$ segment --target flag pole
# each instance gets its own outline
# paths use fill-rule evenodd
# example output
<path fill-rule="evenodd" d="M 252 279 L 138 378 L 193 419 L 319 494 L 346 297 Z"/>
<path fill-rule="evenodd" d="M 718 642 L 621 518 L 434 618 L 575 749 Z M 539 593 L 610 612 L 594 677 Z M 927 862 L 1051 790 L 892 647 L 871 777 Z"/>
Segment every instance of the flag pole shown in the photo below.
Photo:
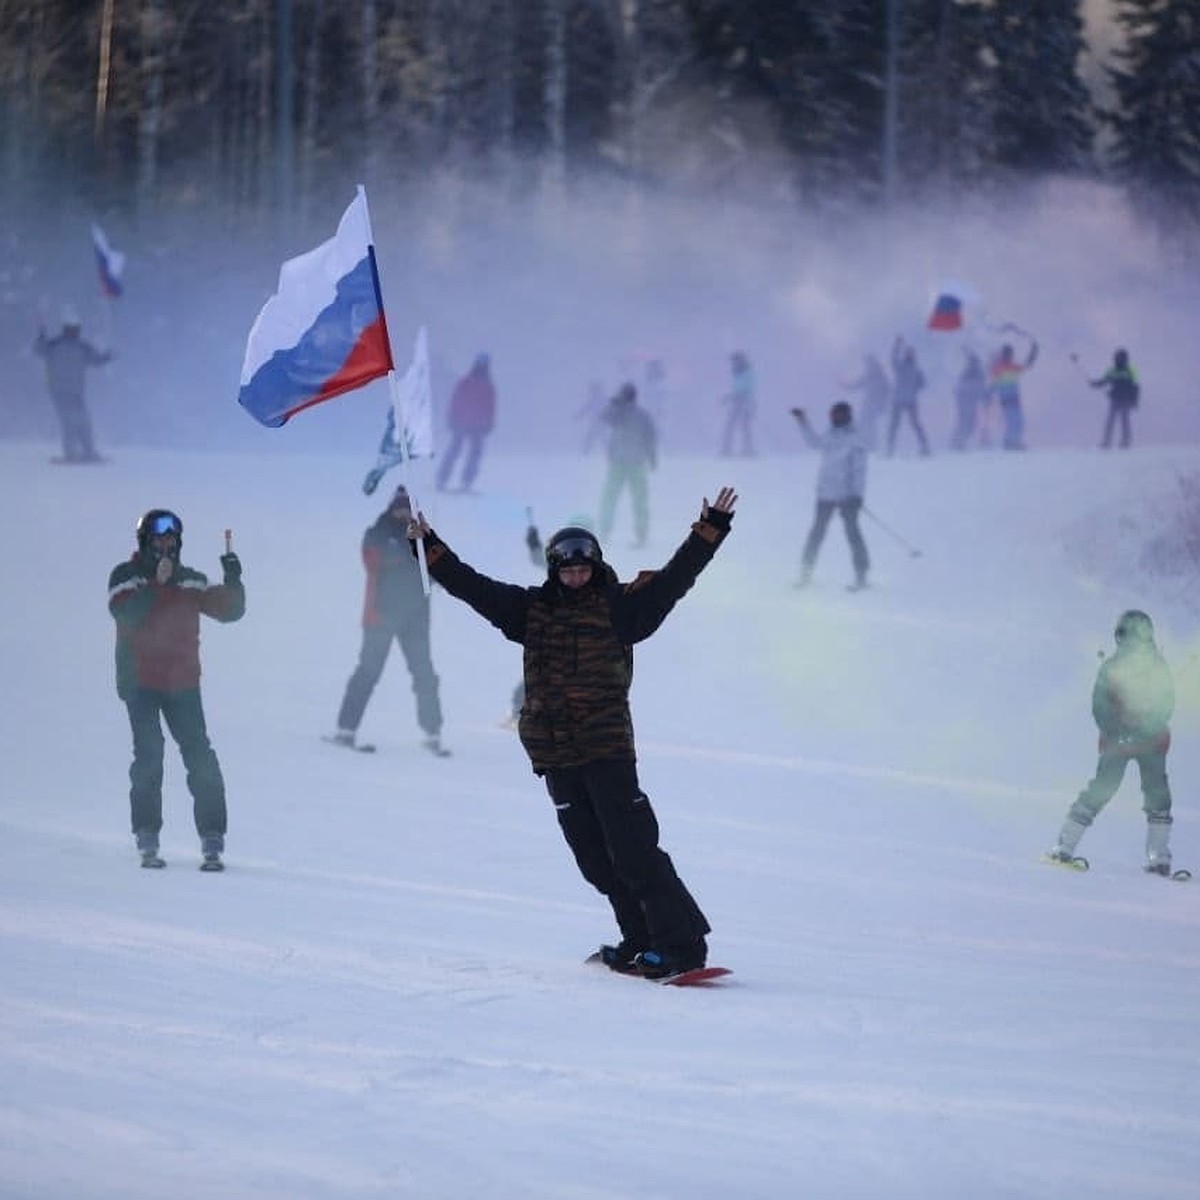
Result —
<path fill-rule="evenodd" d="M 389 366 L 387 377 L 401 457 L 400 464 L 400 475 L 414 509 L 414 517 L 420 508 L 410 486 L 409 456 L 406 431 L 400 423 L 399 384 L 395 373 L 394 355 L 391 344 L 376 257 L 374 239 L 366 193 L 364 185 L 358 184 L 357 191 L 362 200 L 367 229 L 367 240 L 373 284 L 383 327 L 384 339 L 387 346 Z M 431 591 L 424 540 L 422 536 L 416 539 L 417 558 L 423 593 L 428 597 Z"/>

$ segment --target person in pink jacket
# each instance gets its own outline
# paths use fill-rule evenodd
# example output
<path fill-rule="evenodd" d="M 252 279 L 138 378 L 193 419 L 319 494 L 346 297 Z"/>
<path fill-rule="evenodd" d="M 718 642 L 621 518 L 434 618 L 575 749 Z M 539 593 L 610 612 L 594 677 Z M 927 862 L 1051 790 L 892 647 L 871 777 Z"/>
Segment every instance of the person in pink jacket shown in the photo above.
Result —
<path fill-rule="evenodd" d="M 496 410 L 496 391 L 490 375 L 490 359 L 487 353 L 479 353 L 468 373 L 457 383 L 451 396 L 448 417 L 451 439 L 436 476 L 436 486 L 439 491 L 446 490 L 460 454 L 465 445 L 467 452 L 460 481 L 460 489 L 466 491 L 472 488 L 480 465 L 484 440 L 494 427 Z"/>

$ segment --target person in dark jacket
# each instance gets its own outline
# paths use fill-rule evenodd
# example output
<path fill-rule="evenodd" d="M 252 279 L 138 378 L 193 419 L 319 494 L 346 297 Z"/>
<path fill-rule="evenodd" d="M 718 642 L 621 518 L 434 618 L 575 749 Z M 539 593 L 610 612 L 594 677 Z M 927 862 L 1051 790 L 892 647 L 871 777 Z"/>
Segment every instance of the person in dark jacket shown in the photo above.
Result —
<path fill-rule="evenodd" d="M 867 353 L 864 358 L 863 370 L 856 379 L 841 382 L 841 386 L 848 391 L 862 393 L 863 401 L 859 408 L 860 419 L 856 423 L 863 441 L 868 450 L 875 451 L 878 443 L 877 425 L 888 409 L 891 396 L 891 384 L 877 354 Z"/>
<path fill-rule="evenodd" d="M 418 565 L 408 550 L 407 528 L 412 516 L 411 499 L 403 484 L 396 489 L 387 508 L 363 534 L 361 553 L 367 576 L 362 617 L 362 640 L 358 664 L 348 680 L 337 718 L 337 731 L 330 740 L 352 748 L 366 707 L 381 676 L 393 639 L 398 641 L 412 680 L 418 724 L 424 734 L 423 746 L 440 757 L 448 754 L 441 742 L 442 716 L 438 679 L 432 663 L 430 639 L 430 601 L 423 588 Z"/>
<path fill-rule="evenodd" d="M 1117 349 L 1114 354 L 1112 365 L 1100 378 L 1088 381 L 1093 388 L 1104 388 L 1108 390 L 1109 408 L 1100 448 L 1110 448 L 1115 427 L 1119 421 L 1121 429 L 1119 446 L 1123 449 L 1129 448 L 1131 441 L 1131 412 L 1139 404 L 1140 388 L 1136 372 L 1130 362 L 1128 352 L 1124 349 Z"/>
<path fill-rule="evenodd" d="M 988 397 L 988 383 L 982 360 L 974 350 L 967 350 L 963 367 L 954 386 L 954 395 L 956 410 L 956 425 L 951 441 L 951 448 L 957 451 L 966 450 L 977 429 L 980 412 Z"/>
<path fill-rule="evenodd" d="M 1099 731 L 1099 759 L 1095 775 L 1070 807 L 1057 841 L 1047 856 L 1053 862 L 1086 868 L 1087 863 L 1073 854 L 1082 836 L 1118 790 L 1130 761 L 1138 762 L 1147 825 L 1145 870 L 1166 876 L 1172 872 L 1169 842 L 1172 800 L 1166 770 L 1166 758 L 1171 739 L 1169 723 L 1174 710 L 1175 694 L 1171 673 L 1157 647 L 1151 617 L 1139 610 L 1128 610 L 1119 617 L 1114 632 L 1116 651 L 1101 664 L 1093 689 L 1092 712 Z"/>
<path fill-rule="evenodd" d="M 629 694 L 632 681 L 633 646 L 652 635 L 695 582 L 729 532 L 737 496 L 724 486 L 711 506 L 706 499 L 689 535 L 664 567 L 622 584 L 604 559 L 597 539 L 582 527 L 565 527 L 546 542 L 547 580 L 535 588 L 502 583 L 481 574 L 459 560 L 419 514 L 409 527 L 409 537 L 424 538 L 430 574 L 448 593 L 465 602 L 512 641 L 522 645 L 526 694 L 517 731 L 536 775 L 543 777 L 562 831 L 584 878 L 609 900 L 621 935 L 619 945 L 601 947 L 598 957 L 615 970 L 661 978 L 706 964 L 709 924 L 659 843 L 659 828 L 650 801 L 639 785 Z"/>
<path fill-rule="evenodd" d="M 486 353 L 478 353 L 468 373 L 456 384 L 450 399 L 448 421 L 451 439 L 434 481 L 438 490 L 446 490 L 460 454 L 465 445 L 467 453 L 462 472 L 460 486 L 463 491 L 470 490 L 477 476 L 482 456 L 484 441 L 494 428 L 497 402 L 496 391 L 490 373 L 490 356 Z"/>
<path fill-rule="evenodd" d="M 138 521 L 136 553 L 110 572 L 107 604 L 116 624 L 116 678 L 118 695 L 127 707 L 133 738 L 133 760 L 130 770 L 131 825 L 144 867 L 163 867 L 158 851 L 161 827 L 164 744 L 162 720 L 178 745 L 187 774 L 187 784 L 193 799 L 194 823 L 201 842 L 203 870 L 220 870 L 227 825 L 225 786 L 219 762 L 208 737 L 200 690 L 199 619 L 202 614 L 224 623 L 240 620 L 246 611 L 241 562 L 228 546 L 220 559 L 224 582 L 211 586 L 204 574 L 180 563 L 183 524 L 175 512 L 153 508 Z"/>
<path fill-rule="evenodd" d="M 915 349 L 901 338 L 896 337 L 891 352 L 891 363 L 893 374 L 892 403 L 891 415 L 887 438 L 887 454 L 890 458 L 894 453 L 898 430 L 902 418 L 907 416 L 917 438 L 921 456 L 928 456 L 930 452 L 928 440 L 919 415 L 919 396 L 926 384 L 926 378 L 918 363 Z"/>
<path fill-rule="evenodd" d="M 848 402 L 839 401 L 830 408 L 830 429 L 823 435 L 818 435 L 811 427 L 803 409 L 795 408 L 791 410 L 807 443 L 822 454 L 818 474 L 814 518 L 802 552 L 801 573 L 798 586 L 806 586 L 810 581 L 823 540 L 834 511 L 840 512 L 850 549 L 855 578 L 848 590 L 857 591 L 866 587 L 870 562 L 868 552 L 859 525 L 859 516 L 864 503 L 867 468 L 867 450 L 854 424 L 852 407 Z"/>
<path fill-rule="evenodd" d="M 40 329 L 34 345 L 34 352 L 45 361 L 48 388 L 60 427 L 63 461 L 71 463 L 99 462 L 100 458 L 95 446 L 92 423 L 85 399 L 85 379 L 87 368 L 107 364 L 113 357 L 111 351 L 98 349 L 81 336 L 81 322 L 73 308 L 64 309 L 62 330 L 57 336 L 49 337 L 44 328 Z"/>

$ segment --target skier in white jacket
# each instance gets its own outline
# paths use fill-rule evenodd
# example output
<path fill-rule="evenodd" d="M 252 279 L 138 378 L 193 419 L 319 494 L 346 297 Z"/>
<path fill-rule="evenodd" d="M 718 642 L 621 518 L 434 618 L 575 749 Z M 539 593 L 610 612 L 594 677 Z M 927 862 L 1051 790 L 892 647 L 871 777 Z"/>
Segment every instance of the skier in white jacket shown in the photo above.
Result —
<path fill-rule="evenodd" d="M 866 480 L 867 448 L 853 421 L 853 410 L 849 403 L 842 401 L 834 404 L 830 410 L 830 429 L 821 436 L 813 431 L 802 408 L 791 409 L 807 442 L 822 455 L 817 481 L 814 519 L 803 549 L 799 587 L 809 583 L 830 520 L 835 510 L 840 513 L 850 548 L 855 577 L 847 590 L 856 591 L 867 586 L 869 556 L 859 525 L 859 515 L 863 506 Z"/>

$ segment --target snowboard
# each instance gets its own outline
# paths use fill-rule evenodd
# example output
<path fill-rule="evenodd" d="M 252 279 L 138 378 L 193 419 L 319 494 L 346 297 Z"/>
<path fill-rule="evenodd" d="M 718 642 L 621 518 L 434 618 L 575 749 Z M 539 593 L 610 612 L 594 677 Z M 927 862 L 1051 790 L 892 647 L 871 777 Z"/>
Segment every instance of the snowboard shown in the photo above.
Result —
<path fill-rule="evenodd" d="M 1041 861 L 1048 865 L 1077 872 L 1086 872 L 1091 868 L 1087 858 L 1077 856 L 1066 862 L 1044 855 Z M 1151 875 L 1156 875 L 1174 882 L 1187 882 L 1192 880 L 1192 872 L 1185 868 L 1177 868 L 1167 875 L 1144 868 L 1144 873 Z"/>
<path fill-rule="evenodd" d="M 715 985 L 718 980 L 733 973 L 731 968 L 720 966 L 707 966 L 693 969 L 669 976 L 654 979 L 650 979 L 631 971 L 614 970 L 606 965 L 597 950 L 585 960 L 585 965 L 595 965 L 602 966 L 613 974 L 661 985 L 686 987 L 691 986 L 707 987 Z"/>
<path fill-rule="evenodd" d="M 89 458 L 68 458 L 61 456 L 55 456 L 49 459 L 50 465 L 79 465 L 83 466 L 104 464 L 112 461 L 102 456 L 98 456 Z"/>

